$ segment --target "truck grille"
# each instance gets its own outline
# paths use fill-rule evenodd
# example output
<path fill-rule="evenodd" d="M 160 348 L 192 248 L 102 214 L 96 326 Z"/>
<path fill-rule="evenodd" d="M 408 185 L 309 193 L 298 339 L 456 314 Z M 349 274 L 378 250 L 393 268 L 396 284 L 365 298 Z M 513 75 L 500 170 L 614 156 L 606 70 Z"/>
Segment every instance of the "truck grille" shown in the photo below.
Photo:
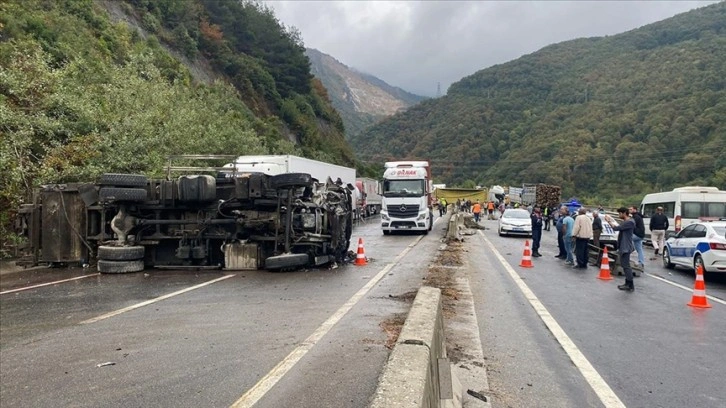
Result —
<path fill-rule="evenodd" d="M 389 216 L 399 218 L 405 218 L 414 217 L 418 215 L 419 209 L 419 205 L 411 204 L 413 205 L 403 204 L 404 205 L 398 204 L 400 205 L 388 205 L 387 208 Z"/>

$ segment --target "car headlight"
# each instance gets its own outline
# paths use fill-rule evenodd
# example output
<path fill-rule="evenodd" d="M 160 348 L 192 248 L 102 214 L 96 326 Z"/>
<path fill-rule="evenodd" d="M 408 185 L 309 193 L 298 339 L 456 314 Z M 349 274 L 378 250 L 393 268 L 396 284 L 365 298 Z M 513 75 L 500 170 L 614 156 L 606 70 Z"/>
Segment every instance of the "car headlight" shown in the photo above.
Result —
<path fill-rule="evenodd" d="M 505 221 L 502 221 L 499 223 L 503 226 L 511 226 L 511 224 Z"/>

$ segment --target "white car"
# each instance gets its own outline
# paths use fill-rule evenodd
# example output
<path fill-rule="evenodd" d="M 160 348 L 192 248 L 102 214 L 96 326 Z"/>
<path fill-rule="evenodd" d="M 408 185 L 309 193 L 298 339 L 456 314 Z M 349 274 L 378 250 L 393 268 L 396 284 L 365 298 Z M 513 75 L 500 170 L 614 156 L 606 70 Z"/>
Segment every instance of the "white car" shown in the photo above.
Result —
<path fill-rule="evenodd" d="M 500 236 L 507 235 L 523 235 L 531 237 L 532 235 L 532 227 L 530 214 L 527 210 L 521 209 L 506 209 L 499 219 L 498 232 Z"/>
<path fill-rule="evenodd" d="M 603 230 L 599 238 L 600 245 L 609 245 L 616 249 L 617 249 L 618 231 L 613 230 L 612 226 L 606 222 L 605 218 L 605 214 L 599 213 L 598 217 L 600 218 L 602 222 Z M 585 213 L 592 223 L 593 217 L 592 212 Z M 620 220 L 614 217 L 616 223 L 620 224 L 619 223 Z M 590 244 L 593 244 L 593 240 L 590 238 Z"/>
<path fill-rule="evenodd" d="M 694 269 L 701 264 L 704 272 L 726 272 L 726 221 L 700 221 L 690 224 L 675 236 L 668 239 L 663 252 L 663 264 L 668 268 L 672 268 L 676 265 Z"/>

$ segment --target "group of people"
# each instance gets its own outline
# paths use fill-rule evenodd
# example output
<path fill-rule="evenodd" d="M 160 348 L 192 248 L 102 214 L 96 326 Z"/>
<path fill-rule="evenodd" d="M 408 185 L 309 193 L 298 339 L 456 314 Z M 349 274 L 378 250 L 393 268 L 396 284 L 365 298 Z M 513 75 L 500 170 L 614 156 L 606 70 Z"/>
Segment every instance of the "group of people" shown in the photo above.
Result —
<path fill-rule="evenodd" d="M 643 218 L 635 206 L 618 208 L 617 212 L 620 223 L 616 222 L 614 218 L 606 214 L 601 218 L 599 209 L 592 212 L 592 220 L 586 216 L 587 211 L 584 207 L 580 207 L 575 214 L 571 214 L 566 206 L 561 206 L 559 210 L 555 225 L 558 235 L 558 246 L 559 252 L 555 257 L 563 260 L 569 265 L 576 269 L 586 269 L 588 262 L 588 244 L 591 238 L 595 246 L 600 247 L 599 238 L 603 230 L 603 220 L 611 226 L 614 231 L 618 231 L 617 249 L 620 262 L 625 274 L 625 282 L 617 289 L 634 292 L 633 271 L 630 260 L 631 252 L 637 252 L 639 266 L 644 267 L 643 241 L 645 236 L 645 230 Z M 535 207 L 532 215 L 533 237 L 533 256 L 541 256 L 538 251 L 541 234 L 541 221 L 536 220 L 541 217 L 539 207 Z M 651 218 L 651 229 L 655 231 L 663 230 L 663 236 L 668 226 L 667 216 L 656 217 L 655 223 Z M 654 239 L 655 253 L 658 254 L 658 248 L 662 248 L 664 244 L 656 233 Z M 662 215 L 663 209 L 659 208 L 658 213 Z"/>

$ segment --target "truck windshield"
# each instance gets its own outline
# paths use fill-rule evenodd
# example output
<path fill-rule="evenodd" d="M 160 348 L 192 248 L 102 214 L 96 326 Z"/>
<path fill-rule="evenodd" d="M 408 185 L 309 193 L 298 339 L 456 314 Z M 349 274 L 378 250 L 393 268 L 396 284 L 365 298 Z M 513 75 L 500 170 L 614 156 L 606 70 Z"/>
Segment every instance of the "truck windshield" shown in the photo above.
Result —
<path fill-rule="evenodd" d="M 424 180 L 419 179 L 417 180 L 385 180 L 383 184 L 383 195 L 386 197 L 419 197 L 423 195 L 424 189 Z"/>

